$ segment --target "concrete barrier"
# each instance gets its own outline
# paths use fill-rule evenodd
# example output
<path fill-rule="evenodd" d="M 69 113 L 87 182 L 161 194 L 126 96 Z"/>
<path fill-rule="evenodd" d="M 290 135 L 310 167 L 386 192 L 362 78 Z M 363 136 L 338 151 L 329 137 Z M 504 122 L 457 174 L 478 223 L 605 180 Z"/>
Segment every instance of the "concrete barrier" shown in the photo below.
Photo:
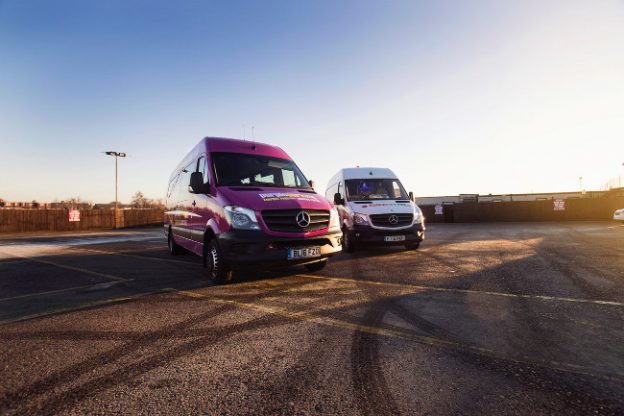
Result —
<path fill-rule="evenodd" d="M 35 231 L 67 231 L 97 229 L 114 229 L 115 217 L 114 210 L 104 209 L 96 209 L 80 210 L 80 222 L 69 222 L 69 211 L 65 209 L 6 209 L 0 209 L 0 233 L 9 233 Z M 122 228 L 153 224 L 162 224 L 164 218 L 163 209 L 130 209 L 128 210 L 118 210 L 117 223 L 117 228 Z"/>

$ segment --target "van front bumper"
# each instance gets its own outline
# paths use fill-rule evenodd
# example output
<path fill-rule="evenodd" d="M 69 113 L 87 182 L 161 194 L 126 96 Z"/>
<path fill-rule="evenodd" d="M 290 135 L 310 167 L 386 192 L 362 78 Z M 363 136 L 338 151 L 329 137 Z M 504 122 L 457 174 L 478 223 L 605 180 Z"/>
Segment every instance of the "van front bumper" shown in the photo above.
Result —
<path fill-rule="evenodd" d="M 260 231 L 233 230 L 219 235 L 218 242 L 221 252 L 229 266 L 233 268 L 266 267 L 278 267 L 301 264 L 314 263 L 332 256 L 342 251 L 342 232 L 338 230 L 317 236 L 304 238 L 300 237 L 276 237 L 267 235 Z M 310 246 L 320 247 L 320 257 L 292 260 L 288 260 L 287 256 L 288 248 L 312 247 Z"/>
<path fill-rule="evenodd" d="M 425 237 L 425 228 L 424 223 L 417 223 L 410 227 L 399 229 L 379 229 L 368 226 L 362 226 L 356 225 L 352 228 L 346 230 L 351 242 L 357 245 L 407 245 L 420 243 Z M 405 239 L 400 241 L 386 241 L 386 237 L 393 237 L 396 236 L 405 236 Z"/>

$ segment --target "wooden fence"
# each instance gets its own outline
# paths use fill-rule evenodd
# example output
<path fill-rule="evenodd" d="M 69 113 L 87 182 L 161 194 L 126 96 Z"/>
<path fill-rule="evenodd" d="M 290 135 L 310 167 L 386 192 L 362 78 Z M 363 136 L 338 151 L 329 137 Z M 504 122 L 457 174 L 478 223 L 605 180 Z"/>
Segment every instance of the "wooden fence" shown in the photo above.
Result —
<path fill-rule="evenodd" d="M 6 233 L 36 231 L 67 231 L 97 229 L 110 229 L 114 228 L 115 217 L 114 210 L 106 209 L 94 209 L 80 210 L 80 222 L 69 222 L 69 211 L 65 209 L 0 209 L 0 233 Z M 162 209 L 129 209 L 127 210 L 118 210 L 117 228 L 121 228 L 163 223 L 164 214 Z"/>

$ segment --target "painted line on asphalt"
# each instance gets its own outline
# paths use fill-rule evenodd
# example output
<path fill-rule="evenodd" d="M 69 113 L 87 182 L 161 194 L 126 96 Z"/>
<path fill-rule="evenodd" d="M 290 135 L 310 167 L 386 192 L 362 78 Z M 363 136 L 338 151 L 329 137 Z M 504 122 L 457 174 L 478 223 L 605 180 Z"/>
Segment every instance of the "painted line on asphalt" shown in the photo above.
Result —
<path fill-rule="evenodd" d="M 76 251 L 91 252 L 101 254 L 118 256 L 131 258 L 152 260 L 157 261 L 163 262 L 167 262 L 179 264 L 192 265 L 197 266 L 202 264 L 197 262 L 189 261 L 179 260 L 164 258 L 151 257 L 132 254 L 127 254 L 124 252 L 115 252 L 104 250 L 92 249 L 71 247 L 72 250 Z"/>
<path fill-rule="evenodd" d="M 470 289 L 446 288 L 442 287 L 418 285 L 404 283 L 384 282 L 370 280 L 350 278 L 342 278 L 308 274 L 296 274 L 296 276 L 321 280 L 325 280 L 354 283 L 360 283 L 368 285 L 403 288 L 404 289 L 414 289 L 426 291 L 431 291 L 472 294 L 505 297 L 514 298 L 535 299 L 540 300 L 591 304 L 624 307 L 624 303 L 615 301 L 607 301 L 591 299 L 585 299 L 562 297 L 539 295 L 515 294 L 500 292 L 472 290 Z"/>
<path fill-rule="evenodd" d="M 465 289 L 439 287 L 390 282 L 384 282 L 350 278 L 342 278 L 308 274 L 296 274 L 295 276 L 318 279 L 348 282 L 359 282 L 370 285 L 374 285 L 396 287 L 434 291 L 443 292 L 471 294 L 485 295 L 502 297 L 517 298 L 576 303 L 624 307 L 624 302 L 574 298 L 540 295 L 515 294 L 500 292 Z M 71 248 L 77 251 L 82 251 L 140 259 L 144 259 L 188 265 L 198 265 L 198 263 L 179 260 L 159 258 L 114 252 L 103 250 L 79 248 Z M 44 261 L 37 259 L 32 259 L 35 261 Z M 92 274 L 98 272 L 88 272 Z"/>
<path fill-rule="evenodd" d="M 533 299 L 547 301 L 553 301 L 577 303 L 624 307 L 624 302 L 598 300 L 594 299 L 585 299 L 539 295 L 515 294 L 501 292 L 473 290 L 469 289 L 446 288 L 433 286 L 415 285 L 411 284 L 365 280 L 360 280 L 352 278 L 343 278 L 306 274 L 296 274 L 295 276 L 309 278 L 349 282 L 361 282 L 365 284 L 425 290 L 454 293 L 475 294 L 504 297 L 516 298 Z M 197 263 L 179 260 L 158 258 L 113 252 L 102 250 L 80 248 L 75 250 L 86 251 L 90 251 L 102 254 L 114 255 L 135 258 L 177 263 L 197 265 Z"/>
<path fill-rule="evenodd" d="M 490 349 L 473 345 L 450 341 L 434 337 L 418 335 L 411 332 L 388 328 L 359 324 L 317 314 L 311 311 L 291 311 L 282 307 L 263 305 L 250 302 L 243 302 L 204 294 L 191 291 L 169 288 L 165 290 L 190 298 L 201 299 L 217 303 L 227 304 L 256 311 L 290 318 L 302 321 L 349 330 L 367 333 L 374 335 L 401 339 L 431 346 L 444 348 L 462 352 L 470 353 L 490 358 L 522 364 L 535 365 L 545 368 L 620 382 L 624 382 L 624 373 L 616 372 L 611 374 L 598 372 L 580 365 L 552 360 L 544 360 L 534 357 L 527 356 L 509 357 L 503 356 Z"/>
<path fill-rule="evenodd" d="M 3 252 L 3 254 L 23 259 L 34 262 L 53 266 L 65 269 L 93 275 L 106 278 L 114 281 L 123 282 L 128 282 L 133 279 L 127 279 L 117 276 L 98 272 L 78 267 L 65 265 L 51 261 L 38 258 L 31 257 L 19 255 Z"/>
<path fill-rule="evenodd" d="M 0 325 L 4 325 L 39 318 L 65 313 L 73 312 L 99 306 L 102 306 L 136 300 L 143 297 L 164 292 L 160 290 L 158 291 L 147 292 L 136 295 L 112 298 L 103 300 L 83 303 L 73 306 L 54 309 L 49 311 L 42 312 L 11 319 L 4 320 L 0 320 Z"/>
<path fill-rule="evenodd" d="M 61 293 L 81 290 L 86 289 L 95 289 L 99 287 L 103 287 L 103 283 L 93 284 L 80 286 L 76 286 L 68 288 L 46 291 L 27 294 L 10 297 L 0 298 L 0 302 L 10 301 L 15 300 L 48 295 Z M 110 286 L 118 282 L 106 282 L 104 285 Z"/>
<path fill-rule="evenodd" d="M 425 290 L 455 293 L 474 294 L 494 296 L 514 298 L 533 299 L 537 300 L 592 304 L 610 306 L 624 307 L 624 302 L 599 300 L 595 299 L 586 299 L 563 297 L 540 295 L 516 294 L 490 291 L 483 291 L 467 289 L 449 288 L 389 282 L 384 282 L 368 280 L 360 280 L 352 278 L 343 278 L 306 274 L 296 274 L 295 276 L 309 278 L 349 282 L 360 282 L 365 284 Z M 158 261 L 196 265 L 199 263 L 190 262 L 179 260 L 158 258 L 128 254 L 121 252 L 113 252 L 102 250 L 77 248 L 76 250 L 83 251 L 88 251 L 105 254 L 121 256 L 133 258 L 153 260 Z"/>

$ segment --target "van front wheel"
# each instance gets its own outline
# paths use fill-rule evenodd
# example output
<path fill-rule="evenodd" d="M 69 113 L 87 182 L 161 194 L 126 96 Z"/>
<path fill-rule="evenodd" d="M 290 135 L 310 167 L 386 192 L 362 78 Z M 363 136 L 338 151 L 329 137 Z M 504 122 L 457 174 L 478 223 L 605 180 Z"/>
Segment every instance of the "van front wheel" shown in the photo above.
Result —
<path fill-rule="evenodd" d="M 354 244 L 352 240 L 352 239 L 347 232 L 346 228 L 343 228 L 342 247 L 343 251 L 349 253 L 353 253 L 355 250 Z"/>
<path fill-rule="evenodd" d="M 213 238 L 205 245 L 205 263 L 208 270 L 208 274 L 211 280 L 216 284 L 221 284 L 231 280 L 232 272 L 226 264 L 216 240 Z"/>

